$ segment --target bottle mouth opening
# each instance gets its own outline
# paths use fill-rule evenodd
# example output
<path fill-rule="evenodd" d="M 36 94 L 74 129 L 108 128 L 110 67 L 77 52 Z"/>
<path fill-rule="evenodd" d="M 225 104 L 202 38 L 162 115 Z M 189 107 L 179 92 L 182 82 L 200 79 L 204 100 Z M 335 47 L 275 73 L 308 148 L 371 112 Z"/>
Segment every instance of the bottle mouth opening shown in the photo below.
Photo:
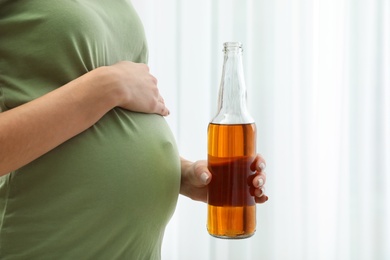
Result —
<path fill-rule="evenodd" d="M 224 45 L 224 47 L 240 47 L 240 48 L 242 47 L 242 43 L 240 42 L 226 42 L 222 45 Z"/>
<path fill-rule="evenodd" d="M 242 51 L 242 43 L 240 42 L 226 42 L 222 45 L 224 46 L 223 51 L 226 52 L 228 50 L 232 50 L 237 49 Z"/>

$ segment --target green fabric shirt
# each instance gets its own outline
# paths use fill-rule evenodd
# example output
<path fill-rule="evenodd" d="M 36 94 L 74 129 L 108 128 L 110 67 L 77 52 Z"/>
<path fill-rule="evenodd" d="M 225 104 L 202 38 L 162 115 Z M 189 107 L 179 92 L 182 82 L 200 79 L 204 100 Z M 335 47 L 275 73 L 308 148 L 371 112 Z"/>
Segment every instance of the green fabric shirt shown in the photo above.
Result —
<path fill-rule="evenodd" d="M 21 259 L 160 259 L 161 244 L 165 228 L 175 209 L 180 186 L 180 162 L 174 138 L 164 118 L 160 115 L 137 113 L 115 108 L 109 112 L 92 127 L 29 164 L 7 175 L 0 178 L 0 260 Z M 4 111 L 14 108 L 57 88 L 87 72 L 104 65 L 110 65 L 122 60 L 147 63 L 147 47 L 142 25 L 129 0 L 72 0 L 64 1 L 42 0 L 0 0 L 0 109 Z"/>

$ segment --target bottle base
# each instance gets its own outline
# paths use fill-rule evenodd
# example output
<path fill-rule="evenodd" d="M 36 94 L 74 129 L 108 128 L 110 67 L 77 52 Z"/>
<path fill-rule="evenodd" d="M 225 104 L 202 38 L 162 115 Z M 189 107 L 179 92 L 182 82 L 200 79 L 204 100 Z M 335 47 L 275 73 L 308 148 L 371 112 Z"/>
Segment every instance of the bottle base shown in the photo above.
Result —
<path fill-rule="evenodd" d="M 209 235 L 215 238 L 230 240 L 235 240 L 246 239 L 251 237 L 255 234 L 254 233 L 250 234 L 238 235 L 233 236 L 227 235 L 220 235 L 210 234 L 209 232 Z"/>

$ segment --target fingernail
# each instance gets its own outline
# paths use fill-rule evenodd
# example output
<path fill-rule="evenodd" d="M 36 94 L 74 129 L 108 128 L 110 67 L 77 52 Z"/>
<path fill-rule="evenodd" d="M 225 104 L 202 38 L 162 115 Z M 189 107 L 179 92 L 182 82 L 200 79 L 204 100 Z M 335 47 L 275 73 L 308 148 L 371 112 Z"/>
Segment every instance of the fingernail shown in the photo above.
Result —
<path fill-rule="evenodd" d="M 255 196 L 257 197 L 261 197 L 263 194 L 264 193 L 262 189 L 256 189 L 255 192 Z"/>
<path fill-rule="evenodd" d="M 261 178 L 259 178 L 258 181 L 258 187 L 260 187 L 264 185 L 264 180 Z"/>
<path fill-rule="evenodd" d="M 200 177 L 201 177 L 202 182 L 205 184 L 207 184 L 209 179 L 209 177 L 207 173 L 203 172 Z"/>
<path fill-rule="evenodd" d="M 265 163 L 263 162 L 261 162 L 259 166 L 261 170 L 264 170 L 266 167 Z"/>

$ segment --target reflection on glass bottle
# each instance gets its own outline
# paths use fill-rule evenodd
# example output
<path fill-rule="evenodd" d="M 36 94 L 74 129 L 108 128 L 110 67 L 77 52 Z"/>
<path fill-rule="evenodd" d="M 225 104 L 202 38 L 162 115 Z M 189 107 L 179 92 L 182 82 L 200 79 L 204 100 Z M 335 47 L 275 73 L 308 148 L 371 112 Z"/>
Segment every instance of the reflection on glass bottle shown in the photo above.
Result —
<path fill-rule="evenodd" d="M 212 174 L 212 178 L 208 192 L 208 211 L 207 228 L 210 235 L 221 238 L 245 238 L 253 235 L 256 228 L 256 209 L 255 200 L 251 193 L 251 184 L 254 174 L 249 168 L 256 155 L 256 126 L 253 119 L 247 110 L 246 93 L 242 62 L 242 44 L 237 42 L 226 42 L 224 46 L 224 60 L 222 76 L 219 94 L 218 110 L 217 115 L 213 118 L 208 127 L 208 168 Z"/>

